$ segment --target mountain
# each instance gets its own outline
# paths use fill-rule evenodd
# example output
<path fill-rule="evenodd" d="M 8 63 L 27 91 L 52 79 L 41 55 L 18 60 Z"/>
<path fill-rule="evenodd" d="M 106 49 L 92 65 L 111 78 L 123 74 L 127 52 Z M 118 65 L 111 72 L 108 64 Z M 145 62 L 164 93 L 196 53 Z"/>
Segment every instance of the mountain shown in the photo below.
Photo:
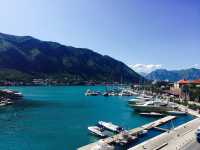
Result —
<path fill-rule="evenodd" d="M 141 76 L 145 77 L 148 73 L 142 72 L 138 72 Z"/>
<path fill-rule="evenodd" d="M 80 81 L 98 81 L 100 82 L 105 81 L 110 82 L 121 81 L 122 78 L 124 82 L 129 83 L 134 82 L 138 82 L 139 79 L 144 79 L 139 75 L 123 63 L 112 58 L 108 56 L 99 54 L 91 50 L 83 48 L 77 48 L 69 46 L 65 46 L 55 42 L 43 41 L 37 39 L 30 36 L 17 36 L 0 33 L 0 80 L 31 80 L 34 78 L 44 78 L 59 79 L 67 82 Z"/>
<path fill-rule="evenodd" d="M 177 70 L 170 71 L 165 69 L 159 69 L 152 72 L 147 75 L 146 76 L 147 79 L 154 80 L 162 80 L 177 81 L 183 79 L 191 80 L 198 79 L 200 78 L 200 69 L 192 68 L 189 69 Z"/>

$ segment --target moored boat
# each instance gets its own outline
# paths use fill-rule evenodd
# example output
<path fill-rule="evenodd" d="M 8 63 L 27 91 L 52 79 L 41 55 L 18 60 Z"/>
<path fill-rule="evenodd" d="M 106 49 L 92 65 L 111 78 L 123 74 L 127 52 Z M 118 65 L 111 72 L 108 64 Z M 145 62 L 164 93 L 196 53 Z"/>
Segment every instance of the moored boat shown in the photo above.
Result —
<path fill-rule="evenodd" d="M 109 122 L 100 121 L 99 120 L 98 125 L 107 129 L 111 131 L 119 133 L 120 132 L 124 130 L 122 127 L 115 125 Z"/>
<path fill-rule="evenodd" d="M 129 104 L 130 106 L 134 108 L 135 111 L 144 112 L 158 112 L 162 113 L 163 112 L 172 111 L 178 107 L 173 103 L 172 103 L 165 101 L 157 100 L 155 101 L 149 101 L 139 104 Z"/>
<path fill-rule="evenodd" d="M 171 110 L 173 111 L 167 111 L 168 114 L 173 115 L 184 115 L 188 113 L 181 111 Z"/>
<path fill-rule="evenodd" d="M 93 134 L 103 138 L 103 137 L 107 137 L 107 135 L 103 133 L 101 128 L 97 126 L 90 126 L 92 127 L 88 127 L 88 130 Z"/>
<path fill-rule="evenodd" d="M 93 91 L 89 89 L 85 92 L 85 96 L 97 96 L 101 94 L 99 91 Z"/>
<path fill-rule="evenodd" d="M 16 99 L 14 100 L 18 99 L 21 99 L 23 97 L 22 93 L 12 90 L 6 89 L 2 90 L 0 90 L 0 94 L 1 93 L 6 97 L 10 99 Z"/>
<path fill-rule="evenodd" d="M 159 113 L 155 112 L 152 112 L 148 113 L 139 113 L 140 115 L 151 116 L 163 116 L 164 114 Z"/>

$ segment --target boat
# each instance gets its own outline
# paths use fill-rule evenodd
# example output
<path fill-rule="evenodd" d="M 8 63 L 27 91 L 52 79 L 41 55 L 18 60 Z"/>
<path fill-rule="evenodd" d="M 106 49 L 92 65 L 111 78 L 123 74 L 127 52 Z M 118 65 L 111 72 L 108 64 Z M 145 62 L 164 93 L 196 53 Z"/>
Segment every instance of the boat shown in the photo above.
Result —
<path fill-rule="evenodd" d="M 0 106 L 5 106 L 7 104 L 4 102 L 0 102 Z"/>
<path fill-rule="evenodd" d="M 129 105 L 130 104 L 143 103 L 147 101 L 153 100 L 150 98 L 145 98 L 137 99 L 139 98 L 135 98 L 133 99 L 128 100 Z"/>
<path fill-rule="evenodd" d="M 88 127 L 88 130 L 93 134 L 103 138 L 108 136 L 101 131 L 103 131 L 100 127 L 96 126 L 90 126 L 92 127 Z"/>
<path fill-rule="evenodd" d="M 13 99 L 17 100 L 15 99 L 21 99 L 23 97 L 22 93 L 21 93 L 17 91 L 6 89 L 2 90 L 0 90 L 0 93 L 4 94 L 7 98 Z"/>
<path fill-rule="evenodd" d="M 120 132 L 124 130 L 122 127 L 115 125 L 110 122 L 99 121 L 98 124 L 99 126 L 107 129 L 111 131 L 119 133 Z"/>
<path fill-rule="evenodd" d="M 143 103 L 147 101 L 153 100 L 153 96 L 152 96 L 141 94 L 141 95 L 136 97 L 136 98 L 129 100 L 128 101 L 129 105 L 130 104 Z"/>
<path fill-rule="evenodd" d="M 183 115 L 188 114 L 186 112 L 173 110 L 174 111 L 167 111 L 168 114 L 173 115 Z"/>
<path fill-rule="evenodd" d="M 104 92 L 103 95 L 104 96 L 106 97 L 110 95 L 109 94 L 108 92 Z"/>
<path fill-rule="evenodd" d="M 155 112 L 152 112 L 148 113 L 139 113 L 140 115 L 151 116 L 163 116 L 164 114 L 159 113 Z"/>
<path fill-rule="evenodd" d="M 142 95 L 138 96 L 137 95 L 136 99 L 146 99 L 146 100 L 154 98 L 151 96 L 148 97 L 144 96 L 140 96 Z"/>
<path fill-rule="evenodd" d="M 121 93 L 120 91 L 118 95 L 121 96 L 133 96 L 134 95 L 132 91 L 127 89 L 122 89 Z"/>
<path fill-rule="evenodd" d="M 175 103 L 165 101 L 157 100 L 153 101 L 155 100 L 150 100 L 152 101 L 148 101 L 143 103 L 137 104 L 138 103 L 134 104 L 129 104 L 130 106 L 134 108 L 135 111 L 144 112 L 158 112 L 162 113 L 163 112 L 172 111 L 177 108 L 177 105 L 173 104 Z"/>
<path fill-rule="evenodd" d="M 89 89 L 85 92 L 85 96 L 96 96 L 100 95 L 100 92 L 98 91 L 93 91 Z"/>

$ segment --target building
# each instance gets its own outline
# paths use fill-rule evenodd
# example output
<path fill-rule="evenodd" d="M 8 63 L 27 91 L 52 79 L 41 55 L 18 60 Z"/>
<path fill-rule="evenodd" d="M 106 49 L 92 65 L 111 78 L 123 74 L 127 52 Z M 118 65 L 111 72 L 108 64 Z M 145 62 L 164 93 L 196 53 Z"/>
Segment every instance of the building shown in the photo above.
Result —
<path fill-rule="evenodd" d="M 180 80 L 174 83 L 174 84 L 170 89 L 170 91 L 177 94 L 178 95 L 180 95 L 178 96 L 185 99 L 189 99 L 189 96 L 188 85 L 195 85 L 196 87 L 200 87 L 200 79 L 194 80 L 189 81 L 191 80 L 189 80 L 184 79 Z"/>

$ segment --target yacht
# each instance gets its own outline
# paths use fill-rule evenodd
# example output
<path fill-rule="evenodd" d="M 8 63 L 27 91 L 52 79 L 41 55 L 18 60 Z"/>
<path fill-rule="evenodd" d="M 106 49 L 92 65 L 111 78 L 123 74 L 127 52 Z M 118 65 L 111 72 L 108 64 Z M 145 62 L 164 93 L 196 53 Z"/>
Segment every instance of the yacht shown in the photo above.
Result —
<path fill-rule="evenodd" d="M 119 92 L 119 96 L 132 96 L 136 93 L 128 89 L 122 89 L 120 93 Z"/>
<path fill-rule="evenodd" d="M 143 103 L 136 104 L 138 103 L 134 104 L 130 104 L 130 106 L 134 108 L 135 111 L 150 112 L 164 112 L 171 111 L 175 109 L 177 109 L 177 105 L 173 104 L 175 103 L 165 101 L 157 100 L 150 100 L 152 101 L 148 101 Z"/>
<path fill-rule="evenodd" d="M 104 92 L 102 95 L 106 97 L 110 95 L 109 94 L 108 92 Z"/>
<path fill-rule="evenodd" d="M 128 101 L 129 105 L 130 104 L 143 103 L 147 101 L 149 101 L 153 99 L 153 96 L 149 96 L 145 95 L 147 96 L 141 95 L 139 96 L 136 97 L 136 98 L 129 100 Z"/>
<path fill-rule="evenodd" d="M 85 92 L 85 96 L 96 96 L 100 95 L 100 92 L 98 91 L 93 91 L 89 89 Z"/>
<path fill-rule="evenodd" d="M 6 89 L 2 90 L 0 92 L 6 95 L 6 97 L 10 98 L 11 99 L 21 99 L 23 97 L 22 93 L 12 90 Z"/>
<path fill-rule="evenodd" d="M 140 115 L 151 116 L 163 116 L 164 114 L 159 113 L 155 112 L 152 112 L 148 113 L 140 113 Z"/>
<path fill-rule="evenodd" d="M 119 132 L 123 131 L 123 128 L 119 126 L 113 124 L 109 122 L 99 121 L 98 124 L 99 126 L 107 129 L 111 131 L 119 133 Z"/>

